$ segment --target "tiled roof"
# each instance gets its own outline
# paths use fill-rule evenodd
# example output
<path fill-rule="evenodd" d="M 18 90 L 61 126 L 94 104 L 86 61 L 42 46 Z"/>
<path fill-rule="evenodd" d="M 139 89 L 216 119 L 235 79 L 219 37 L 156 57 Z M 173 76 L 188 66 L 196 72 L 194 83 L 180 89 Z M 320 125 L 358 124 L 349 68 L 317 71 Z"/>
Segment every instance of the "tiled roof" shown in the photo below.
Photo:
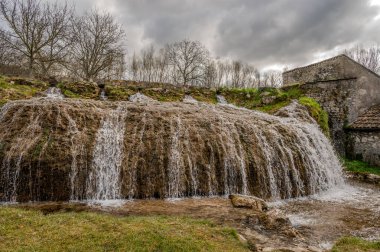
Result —
<path fill-rule="evenodd" d="M 379 130 L 380 128 L 380 104 L 374 106 L 369 109 L 363 114 L 358 117 L 356 121 L 349 126 L 350 129 L 359 129 L 370 130 L 374 129 Z"/>

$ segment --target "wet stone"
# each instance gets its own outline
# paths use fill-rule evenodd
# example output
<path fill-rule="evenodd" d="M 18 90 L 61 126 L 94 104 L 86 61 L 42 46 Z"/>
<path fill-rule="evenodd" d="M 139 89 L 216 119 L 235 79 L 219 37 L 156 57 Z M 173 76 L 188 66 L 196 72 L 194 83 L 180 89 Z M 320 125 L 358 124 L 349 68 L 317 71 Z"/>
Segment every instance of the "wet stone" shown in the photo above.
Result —
<path fill-rule="evenodd" d="M 232 203 L 234 207 L 243 208 L 250 208 L 257 211 L 267 211 L 268 209 L 268 207 L 265 201 L 257 197 L 252 196 L 248 196 L 235 194 L 228 195 L 231 200 L 231 204 Z"/>

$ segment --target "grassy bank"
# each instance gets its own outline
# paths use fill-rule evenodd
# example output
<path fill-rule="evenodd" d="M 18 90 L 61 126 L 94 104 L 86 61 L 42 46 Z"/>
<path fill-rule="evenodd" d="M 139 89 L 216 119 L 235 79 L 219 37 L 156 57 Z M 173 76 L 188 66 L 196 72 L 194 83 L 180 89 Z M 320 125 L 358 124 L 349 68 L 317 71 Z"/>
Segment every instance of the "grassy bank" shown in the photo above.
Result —
<path fill-rule="evenodd" d="M 28 99 L 34 97 L 37 93 L 47 89 L 48 85 L 41 81 L 23 79 L 15 78 L 11 78 L 0 76 L 0 108 L 4 104 L 9 100 Z"/>
<path fill-rule="evenodd" d="M 345 168 L 349 171 L 361 173 L 366 173 L 380 175 L 380 167 L 378 167 L 372 166 L 365 162 L 357 160 L 353 160 L 345 159 L 343 161 Z"/>
<path fill-rule="evenodd" d="M 186 218 L 157 216 L 153 217 L 117 217 L 106 214 L 85 212 L 75 213 L 58 213 L 45 215 L 38 211 L 32 210 L 24 210 L 11 207 L 0 207 L 0 251 L 249 251 L 238 239 L 236 231 L 230 228 L 218 226 L 209 221 Z"/>
<path fill-rule="evenodd" d="M 237 106 L 269 113 L 274 113 L 281 108 L 287 105 L 293 100 L 297 100 L 308 108 L 310 113 L 318 123 L 325 134 L 329 135 L 328 124 L 328 118 L 327 114 L 316 101 L 311 98 L 305 97 L 301 89 L 297 86 L 285 89 L 271 88 L 224 88 L 214 89 L 198 87 L 178 87 L 170 84 L 154 83 L 147 83 L 128 81 L 113 81 L 105 84 L 105 91 L 109 101 L 115 101 L 127 100 L 133 94 L 140 92 L 147 96 L 159 101 L 166 102 L 172 102 L 181 101 L 185 95 L 190 95 L 194 98 L 199 101 L 213 104 L 217 103 L 216 95 L 223 95 L 228 102 Z M 0 106 L 9 100 L 26 99 L 30 98 L 47 89 L 49 85 L 45 82 L 36 80 L 27 80 L 19 78 L 0 77 Z M 99 99 L 100 90 L 96 83 L 88 82 L 76 82 L 64 81 L 57 84 L 66 98 Z"/>
<path fill-rule="evenodd" d="M 335 245 L 331 251 L 332 252 L 349 252 L 347 251 L 354 252 L 371 252 L 380 251 L 380 241 L 374 242 L 365 241 L 365 240 L 359 238 L 353 237 L 345 237 L 338 240 L 338 241 Z"/>

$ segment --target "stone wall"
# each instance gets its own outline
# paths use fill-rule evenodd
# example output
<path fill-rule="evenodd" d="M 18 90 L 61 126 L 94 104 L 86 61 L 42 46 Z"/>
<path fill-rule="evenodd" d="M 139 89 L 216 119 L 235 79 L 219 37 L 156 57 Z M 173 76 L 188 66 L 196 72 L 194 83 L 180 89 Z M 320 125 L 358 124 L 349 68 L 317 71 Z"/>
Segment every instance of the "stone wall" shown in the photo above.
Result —
<path fill-rule="evenodd" d="M 346 135 L 344 128 L 352 123 L 362 114 L 372 106 L 380 103 L 380 76 L 344 55 L 339 56 L 314 64 L 284 72 L 283 76 L 284 86 L 290 86 L 298 83 L 307 96 L 314 98 L 329 113 L 329 124 L 334 145 L 339 154 L 345 155 L 345 141 Z"/>
<path fill-rule="evenodd" d="M 327 111 L 329 115 L 329 120 L 330 134 L 336 151 L 341 155 L 345 155 L 345 134 L 344 127 L 348 124 L 347 117 L 353 105 L 353 101 L 351 98 L 355 89 L 355 80 L 347 80 L 341 81 L 322 82 L 306 84 L 302 85 L 301 88 L 305 93 L 305 94 L 319 102 L 323 109 Z"/>
<path fill-rule="evenodd" d="M 357 159 L 362 160 L 371 164 L 372 165 L 380 167 L 380 131 L 348 131 L 347 134 L 347 156 L 353 159 Z"/>
<path fill-rule="evenodd" d="M 350 71 L 346 71 L 347 62 L 342 56 L 338 56 L 333 58 L 313 64 L 303 67 L 297 68 L 283 73 L 283 79 L 284 85 L 291 85 L 296 83 L 301 84 L 313 82 L 318 81 L 324 81 L 344 79 L 354 78 L 356 76 Z"/>

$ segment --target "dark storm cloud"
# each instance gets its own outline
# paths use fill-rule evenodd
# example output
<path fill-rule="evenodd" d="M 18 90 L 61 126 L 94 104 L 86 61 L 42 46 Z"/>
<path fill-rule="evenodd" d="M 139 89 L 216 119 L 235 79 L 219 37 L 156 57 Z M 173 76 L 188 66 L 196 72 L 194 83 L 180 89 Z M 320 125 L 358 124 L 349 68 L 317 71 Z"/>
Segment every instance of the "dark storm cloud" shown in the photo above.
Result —
<path fill-rule="evenodd" d="M 255 64 L 260 67 L 276 64 L 299 65 L 313 61 L 318 54 L 354 43 L 364 43 L 370 41 L 380 42 L 380 19 L 375 19 L 379 14 L 378 6 L 371 5 L 370 1 L 346 0 L 282 0 L 274 1 L 252 0 L 189 0 L 185 1 L 171 0 L 115 0 L 112 4 L 117 6 L 117 12 L 126 29 L 132 32 L 128 40 L 131 47 L 129 51 L 139 49 L 149 42 L 160 46 L 168 42 L 179 40 L 185 38 L 200 40 L 217 56 L 244 60 Z"/>

